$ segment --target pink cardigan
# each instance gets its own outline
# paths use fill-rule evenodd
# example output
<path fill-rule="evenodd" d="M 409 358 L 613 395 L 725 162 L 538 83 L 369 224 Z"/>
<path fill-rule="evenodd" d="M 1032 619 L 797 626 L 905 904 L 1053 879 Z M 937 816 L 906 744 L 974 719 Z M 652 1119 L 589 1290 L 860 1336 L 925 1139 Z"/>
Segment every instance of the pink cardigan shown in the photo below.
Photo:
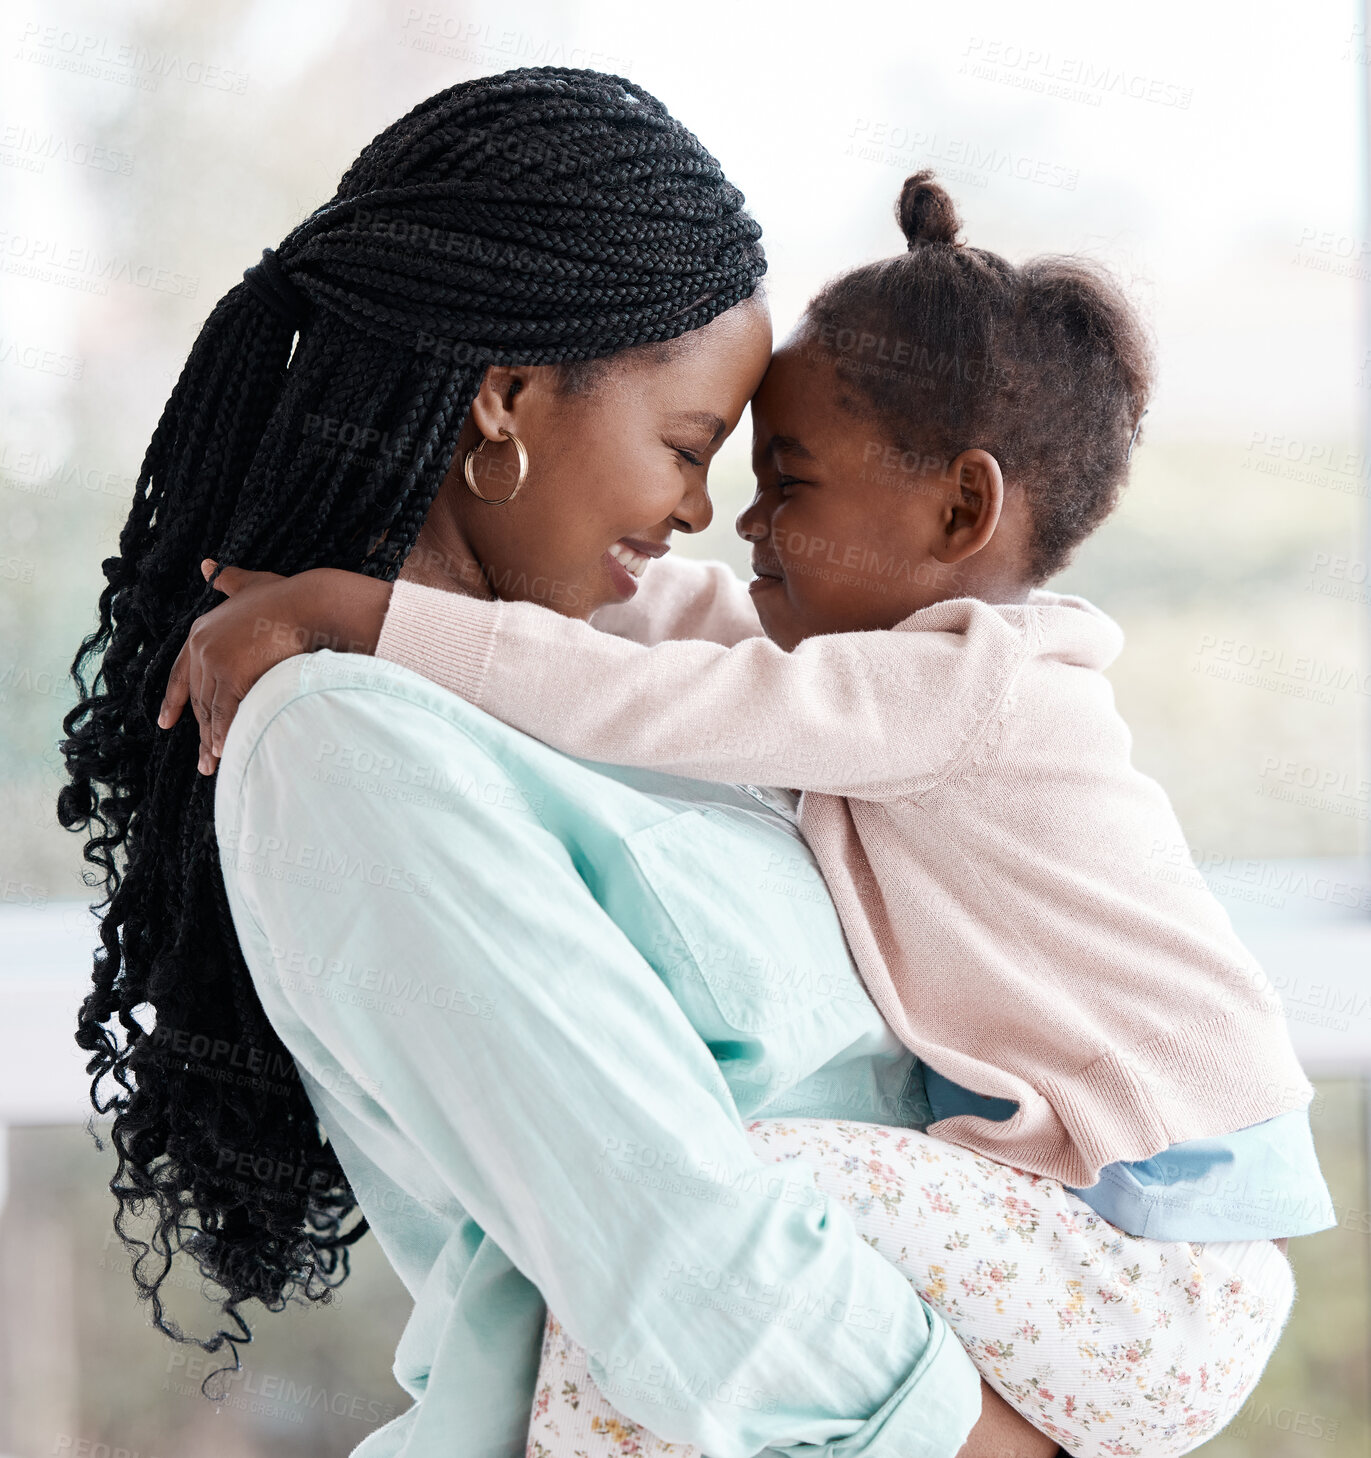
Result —
<path fill-rule="evenodd" d="M 777 784 L 802 791 L 798 821 L 825 878 L 868 991 L 897 1036 L 938 1072 L 975 1092 L 1019 1102 L 1006 1122 L 963 1114 L 933 1124 L 932 1133 L 1004 1163 L 1081 1187 L 1095 1183 L 1104 1164 L 1145 1159 L 1183 1140 L 1232 1132 L 1307 1103 L 1313 1092 L 1294 1054 L 1280 1000 L 1196 871 L 1166 793 L 1130 763 L 1131 740 L 1103 671 L 1123 647 L 1120 627 L 1085 600 L 1036 589 L 1024 606 L 957 598 L 918 611 L 890 630 L 813 637 L 788 654 L 763 637 L 746 587 L 723 565 L 665 558 L 650 564 L 634 600 L 599 611 L 592 626 L 531 603 L 496 603 L 397 582 L 376 654 L 417 671 L 515 727 L 579 758 L 641 766 L 712 781 Z"/>

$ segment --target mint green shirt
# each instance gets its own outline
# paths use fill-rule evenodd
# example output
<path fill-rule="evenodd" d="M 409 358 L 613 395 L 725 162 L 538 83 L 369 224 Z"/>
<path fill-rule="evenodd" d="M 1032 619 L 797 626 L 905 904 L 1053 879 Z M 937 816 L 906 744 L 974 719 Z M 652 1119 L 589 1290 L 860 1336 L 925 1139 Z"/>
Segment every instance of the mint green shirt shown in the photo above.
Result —
<path fill-rule="evenodd" d="M 589 1354 L 592 1376 L 617 1407 L 667 1440 L 695 1443 L 714 1458 L 776 1453 L 811 1458 L 953 1458 L 980 1414 L 980 1379 L 965 1351 L 902 1275 L 859 1237 L 842 1205 L 822 1197 L 805 1162 L 770 1163 L 754 1154 L 743 1124 L 756 1116 L 828 1116 L 913 1125 L 915 1064 L 865 996 L 811 855 L 782 813 L 746 790 L 579 762 L 557 753 L 394 664 L 321 652 L 278 664 L 247 696 L 229 734 L 217 781 L 216 821 L 229 904 L 253 980 L 379 1242 L 415 1300 L 394 1367 L 414 1405 L 359 1445 L 354 1458 L 516 1458 L 523 1455 L 546 1303 Z"/>

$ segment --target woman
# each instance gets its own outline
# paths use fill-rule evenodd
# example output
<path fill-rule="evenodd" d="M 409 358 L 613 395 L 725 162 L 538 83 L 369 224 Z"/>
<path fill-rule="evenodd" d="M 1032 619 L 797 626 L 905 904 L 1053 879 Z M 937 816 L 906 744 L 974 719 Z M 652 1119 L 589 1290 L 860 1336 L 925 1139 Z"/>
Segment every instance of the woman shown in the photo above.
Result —
<path fill-rule="evenodd" d="M 711 157 L 640 87 L 592 73 L 541 69 L 488 78 L 442 92 L 376 138 L 320 207 L 221 300 L 205 325 L 153 437 L 93 633 L 76 659 L 83 698 L 68 719 L 62 823 L 85 831 L 108 893 L 95 976 L 78 1031 L 114 1132 L 120 1217 L 150 1208 L 156 1225 L 146 1244 L 129 1234 L 137 1285 L 170 1336 L 159 1287 L 180 1248 L 223 1290 L 224 1325 L 205 1350 L 249 1339 L 240 1305 L 322 1297 L 347 1274 L 347 1249 L 371 1223 L 416 1300 L 395 1368 L 416 1404 L 358 1452 L 507 1454 L 522 1450 L 546 1299 L 585 1345 L 619 1408 L 661 1434 L 728 1456 L 773 1446 L 853 1455 L 1039 1452 L 1051 1445 L 989 1393 L 946 1326 L 845 1220 L 756 1158 L 741 1121 L 763 1110 L 909 1123 L 911 1061 L 860 990 L 829 903 L 806 895 L 713 903 L 699 891 L 706 870 L 736 899 L 740 859 L 758 886 L 778 863 L 812 882 L 812 861 L 779 814 L 740 791 L 578 766 L 397 670 L 323 654 L 282 664 L 244 710 L 218 784 L 218 844 L 191 721 L 159 737 L 155 708 L 186 627 L 212 600 L 196 569 L 205 555 L 290 573 L 321 564 L 540 601 L 583 617 L 633 592 L 625 562 L 709 521 L 706 466 L 761 377 L 770 348 L 757 229 Z M 705 1300 L 711 1271 L 737 1290 L 785 1285 L 805 1295 L 803 1318 Z M 777 999 L 753 962 L 779 945 L 806 959 L 808 994 Z M 534 459 L 515 511 L 487 512 L 516 480 L 519 447 Z M 475 454 L 518 422 L 518 447 Z"/>

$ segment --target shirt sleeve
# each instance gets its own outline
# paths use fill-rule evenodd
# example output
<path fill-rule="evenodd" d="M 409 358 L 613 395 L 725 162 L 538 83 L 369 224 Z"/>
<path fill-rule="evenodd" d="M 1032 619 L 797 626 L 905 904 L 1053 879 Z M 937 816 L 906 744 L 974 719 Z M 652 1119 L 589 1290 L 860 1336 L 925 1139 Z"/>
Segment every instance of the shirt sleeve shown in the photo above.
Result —
<path fill-rule="evenodd" d="M 724 563 L 699 561 L 670 555 L 651 563 L 643 577 L 638 591 L 628 602 L 603 606 L 592 617 L 593 626 L 612 635 L 645 645 L 671 640 L 697 639 L 729 646 L 763 632 L 747 585 Z"/>
<path fill-rule="evenodd" d="M 896 629 L 815 636 L 788 653 L 761 635 L 730 646 L 696 640 L 635 644 L 532 603 L 492 603 L 403 582 L 396 584 L 376 655 L 404 665 L 564 753 L 605 762 L 645 767 L 716 782 L 761 782 L 873 800 L 917 793 L 957 763 L 988 724 L 1024 656 L 1022 633 L 986 606 L 966 601 L 943 620 L 959 624 L 952 630 Z"/>
<path fill-rule="evenodd" d="M 1229 1133 L 1178 1142 L 1146 1160 L 1105 1164 L 1094 1186 L 1067 1188 L 1111 1223 L 1133 1236 L 1171 1242 L 1266 1240 L 1317 1233 L 1337 1225 L 1337 1212 L 1318 1163 L 1307 1106 Z M 1019 1108 L 1018 1101 L 979 1094 L 921 1064 L 930 1123 L 966 1114 L 1002 1123 Z"/>
<path fill-rule="evenodd" d="M 1338 1214 L 1317 1160 L 1308 1109 L 1293 1110 L 1228 1134 L 1182 1141 L 1148 1159 L 1103 1166 L 1097 1184 L 1072 1191 L 1113 1224 L 1133 1235 L 1164 1241 L 1229 1241 L 1274 1239 L 1312 1234 L 1337 1226 Z"/>

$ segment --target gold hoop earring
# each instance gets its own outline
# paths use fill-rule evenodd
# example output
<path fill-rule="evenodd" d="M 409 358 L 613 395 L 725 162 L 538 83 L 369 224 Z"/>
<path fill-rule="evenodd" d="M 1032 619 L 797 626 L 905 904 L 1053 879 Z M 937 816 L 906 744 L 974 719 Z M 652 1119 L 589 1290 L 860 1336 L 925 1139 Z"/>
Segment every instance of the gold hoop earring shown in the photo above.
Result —
<path fill-rule="evenodd" d="M 529 467 L 529 454 L 521 439 L 511 431 L 501 427 L 500 435 L 512 443 L 517 453 L 519 464 L 518 476 L 513 490 L 502 498 L 491 498 L 484 496 L 477 486 L 473 475 L 472 460 L 482 452 L 489 441 L 484 435 L 478 445 L 467 452 L 463 462 L 463 471 L 467 487 L 471 493 L 486 504 L 503 504 L 513 499 L 526 481 Z"/>

